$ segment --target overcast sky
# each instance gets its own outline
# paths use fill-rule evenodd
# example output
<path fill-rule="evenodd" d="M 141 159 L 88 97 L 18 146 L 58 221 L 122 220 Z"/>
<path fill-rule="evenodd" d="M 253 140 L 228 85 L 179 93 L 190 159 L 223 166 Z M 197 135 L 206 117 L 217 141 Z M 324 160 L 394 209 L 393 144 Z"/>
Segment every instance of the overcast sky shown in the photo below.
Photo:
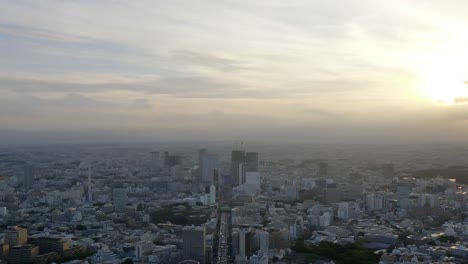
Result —
<path fill-rule="evenodd" d="M 277 140 L 323 142 L 383 142 L 468 141 L 468 78 L 468 2 L 464 0 L 441 1 L 437 0 L 326 0 L 285 1 L 281 0 L 151 1 L 42 1 L 0 0 L 0 143 L 23 142 L 72 142 L 194 140 Z"/>

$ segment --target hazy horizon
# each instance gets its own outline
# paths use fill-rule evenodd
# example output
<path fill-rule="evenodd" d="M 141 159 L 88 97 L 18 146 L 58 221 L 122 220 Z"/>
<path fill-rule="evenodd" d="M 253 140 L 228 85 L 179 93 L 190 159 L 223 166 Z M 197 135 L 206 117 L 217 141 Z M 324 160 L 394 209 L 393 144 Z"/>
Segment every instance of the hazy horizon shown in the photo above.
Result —
<path fill-rule="evenodd" d="M 225 1 L 115 1 L 109 2 L 87 1 L 3 1 L 0 18 L 0 144 L 184 141 L 249 141 L 365 143 L 395 143 L 468 142 L 468 34 L 467 2 L 459 0 L 448 3 L 434 0 L 394 1 L 390 4 L 382 1 Z"/>

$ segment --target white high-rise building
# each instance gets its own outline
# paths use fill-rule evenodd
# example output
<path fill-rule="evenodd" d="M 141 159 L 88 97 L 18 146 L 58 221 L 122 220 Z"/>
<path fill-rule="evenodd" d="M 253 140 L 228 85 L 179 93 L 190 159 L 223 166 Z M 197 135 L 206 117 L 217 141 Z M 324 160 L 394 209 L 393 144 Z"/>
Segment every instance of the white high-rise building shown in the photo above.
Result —
<path fill-rule="evenodd" d="M 213 185 L 211 185 L 210 188 L 210 204 L 216 204 L 217 200 L 216 202 L 216 187 Z"/>
<path fill-rule="evenodd" d="M 246 228 L 241 228 L 239 231 L 239 254 L 236 256 L 235 257 L 236 263 L 247 263 L 246 247 L 246 243 L 247 233 L 251 232 Z"/>

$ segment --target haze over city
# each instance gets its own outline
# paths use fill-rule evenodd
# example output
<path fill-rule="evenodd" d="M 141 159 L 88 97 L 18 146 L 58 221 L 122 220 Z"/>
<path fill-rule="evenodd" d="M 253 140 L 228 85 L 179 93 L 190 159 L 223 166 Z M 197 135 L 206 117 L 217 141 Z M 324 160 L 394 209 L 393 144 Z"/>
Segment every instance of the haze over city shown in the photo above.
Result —
<path fill-rule="evenodd" d="M 253 140 L 311 142 L 384 143 L 466 142 L 468 111 L 468 33 L 467 1 L 373 1 L 333 1 L 16 1 L 1 1 L 0 22 L 0 144 L 22 143 L 131 142 L 178 140 Z"/>
<path fill-rule="evenodd" d="M 468 0 L 288 0 L 0 0 L 0 264 L 413 264 L 468 264 Z"/>

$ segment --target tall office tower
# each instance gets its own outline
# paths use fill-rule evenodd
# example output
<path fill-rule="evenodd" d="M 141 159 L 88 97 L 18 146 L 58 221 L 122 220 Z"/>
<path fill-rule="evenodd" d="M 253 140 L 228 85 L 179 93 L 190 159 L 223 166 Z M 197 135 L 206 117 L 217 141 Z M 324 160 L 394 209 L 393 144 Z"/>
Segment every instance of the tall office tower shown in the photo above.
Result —
<path fill-rule="evenodd" d="M 152 153 L 151 151 L 150 171 L 151 177 L 157 177 L 159 176 L 160 168 L 160 157 L 159 152 L 153 151 Z"/>
<path fill-rule="evenodd" d="M 206 154 L 206 152 L 202 158 L 201 175 L 201 181 L 204 183 L 210 183 L 212 179 L 214 171 L 218 166 L 218 160 L 217 155 L 211 154 Z"/>
<path fill-rule="evenodd" d="M 238 174 L 239 176 L 239 164 L 244 163 L 245 161 L 245 151 L 239 150 L 233 150 L 231 154 L 231 177 L 233 178 L 234 182 L 234 186 L 239 186 L 240 184 Z"/>
<path fill-rule="evenodd" d="M 252 243 L 254 239 L 252 230 L 250 229 L 249 225 L 241 225 L 239 231 L 239 253 L 237 257 L 236 255 L 236 262 L 242 262 L 246 260 L 250 257 L 252 256 L 253 252 L 253 243 Z"/>
<path fill-rule="evenodd" d="M 35 176 L 35 169 L 33 165 L 29 164 L 25 164 L 24 169 L 23 187 L 26 188 L 32 188 L 34 184 Z"/>
<path fill-rule="evenodd" d="M 238 246 L 239 244 L 239 252 L 237 256 L 235 256 L 236 262 L 237 263 L 239 263 L 247 261 L 246 248 L 246 241 L 247 237 L 248 229 L 241 228 L 239 231 L 238 235 L 239 239 Z"/>
<path fill-rule="evenodd" d="M 11 226 L 5 231 L 4 244 L 8 244 L 10 247 L 19 245 L 23 245 L 27 243 L 28 238 L 27 229 L 22 228 L 18 226 Z"/>
<path fill-rule="evenodd" d="M 113 199 L 114 207 L 116 211 L 120 211 L 124 209 L 127 203 L 127 189 L 125 188 L 113 188 Z"/>
<path fill-rule="evenodd" d="M 326 177 L 328 173 L 328 163 L 324 162 L 319 162 L 318 165 L 318 172 L 319 176 L 324 177 Z"/>
<path fill-rule="evenodd" d="M 185 260 L 193 260 L 197 261 L 201 263 L 206 263 L 206 230 L 204 226 L 186 226 L 183 228 L 182 239 L 182 245 L 183 255 Z"/>
<path fill-rule="evenodd" d="M 385 179 L 386 178 L 393 178 L 395 175 L 395 168 L 394 164 L 390 163 L 384 163 L 382 167 L 382 173 Z"/>
<path fill-rule="evenodd" d="M 258 171 L 258 167 L 259 153 L 257 152 L 247 152 L 245 155 L 246 171 L 251 172 L 256 172 Z"/>
<path fill-rule="evenodd" d="M 246 183 L 246 165 L 245 163 L 241 163 L 239 164 L 238 173 L 238 184 L 241 185 Z"/>
<path fill-rule="evenodd" d="M 88 176 L 87 189 L 88 201 L 91 202 L 92 202 L 92 188 L 91 183 L 92 185 L 91 180 L 91 165 L 89 165 L 88 168 Z"/>

